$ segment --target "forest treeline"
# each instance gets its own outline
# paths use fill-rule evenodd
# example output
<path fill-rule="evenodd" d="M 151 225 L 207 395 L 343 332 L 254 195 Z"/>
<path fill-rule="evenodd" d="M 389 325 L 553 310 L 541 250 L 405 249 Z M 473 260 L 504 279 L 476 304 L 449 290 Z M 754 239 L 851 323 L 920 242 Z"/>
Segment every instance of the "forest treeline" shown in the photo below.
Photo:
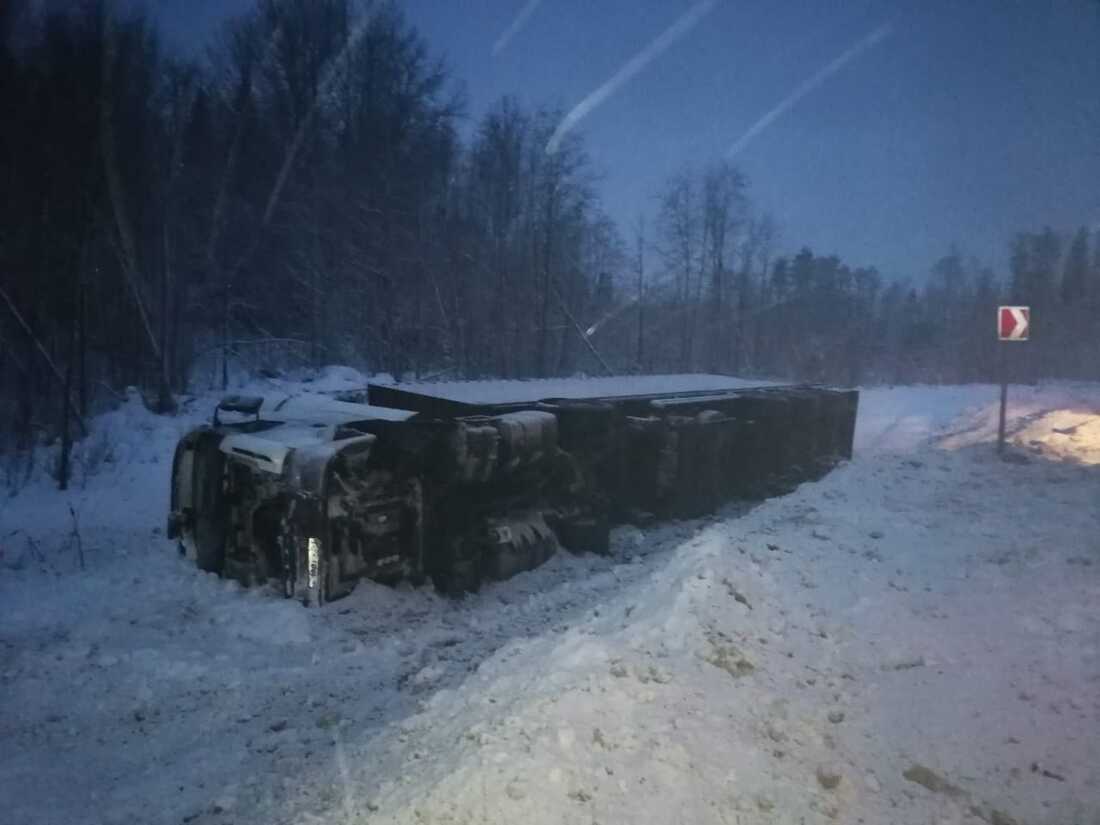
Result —
<path fill-rule="evenodd" d="M 1049 229 L 1019 234 L 1013 242 L 1011 272 L 996 273 L 952 251 L 919 284 L 808 251 L 778 257 L 778 223 L 752 206 L 748 181 L 728 163 L 685 168 L 638 210 L 648 218 L 620 227 L 601 209 L 597 174 L 577 133 L 546 152 L 562 113 L 503 99 L 469 123 L 457 82 L 393 2 L 362 7 L 354 0 L 262 0 L 223 27 L 199 58 L 182 58 L 166 51 L 152 22 L 99 0 L 49 14 L 27 0 L 10 0 L 0 10 L 0 180 L 0 422 L 6 451 L 24 452 L 38 440 L 75 437 L 89 414 L 132 384 L 163 411 L 188 389 L 228 386 L 235 372 L 342 363 L 403 378 L 515 377 L 607 372 L 712 371 L 837 383 L 989 380 L 996 375 L 993 306 L 1008 299 L 1034 306 L 1034 339 L 1014 360 L 1020 377 L 1099 377 L 1100 239 L 1083 229 L 1067 236 Z"/>

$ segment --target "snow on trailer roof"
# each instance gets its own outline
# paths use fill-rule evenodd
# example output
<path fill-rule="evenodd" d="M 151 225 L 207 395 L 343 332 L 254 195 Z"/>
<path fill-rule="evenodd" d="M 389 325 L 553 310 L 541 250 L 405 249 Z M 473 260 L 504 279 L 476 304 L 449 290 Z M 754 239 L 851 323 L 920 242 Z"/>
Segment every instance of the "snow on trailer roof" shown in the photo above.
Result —
<path fill-rule="evenodd" d="M 414 382 L 395 384 L 377 384 L 379 386 L 467 404 L 501 404 L 528 403 L 548 399 L 573 399 L 630 396 L 683 392 L 716 391 L 767 386 L 776 386 L 774 382 L 737 378 L 732 376 L 711 374 L 675 374 L 671 375 L 630 375 L 594 378 L 560 378 L 517 380 L 484 380 L 441 382 Z"/>
<path fill-rule="evenodd" d="M 412 416 L 411 412 L 359 403 L 352 403 L 338 400 L 323 394 L 307 392 L 288 395 L 264 396 L 260 416 L 266 420 L 287 421 L 303 421 L 311 423 L 340 424 L 352 421 L 377 419 L 393 421 L 402 421 Z"/>

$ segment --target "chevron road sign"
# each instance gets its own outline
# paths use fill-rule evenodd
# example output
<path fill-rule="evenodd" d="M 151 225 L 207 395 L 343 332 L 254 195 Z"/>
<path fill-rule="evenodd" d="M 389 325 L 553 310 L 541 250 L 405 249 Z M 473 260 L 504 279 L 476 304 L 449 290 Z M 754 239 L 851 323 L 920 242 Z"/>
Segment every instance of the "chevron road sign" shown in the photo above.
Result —
<path fill-rule="evenodd" d="M 1027 341 L 1029 336 L 1030 314 L 1030 308 L 1026 306 L 999 306 L 998 311 L 998 333 L 1000 341 Z"/>

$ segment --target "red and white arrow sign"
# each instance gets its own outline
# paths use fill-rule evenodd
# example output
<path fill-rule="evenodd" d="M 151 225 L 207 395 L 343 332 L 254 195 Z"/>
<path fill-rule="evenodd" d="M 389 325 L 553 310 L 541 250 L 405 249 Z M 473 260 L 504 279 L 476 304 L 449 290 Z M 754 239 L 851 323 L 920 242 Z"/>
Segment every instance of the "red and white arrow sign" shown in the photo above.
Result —
<path fill-rule="evenodd" d="M 1000 306 L 998 310 L 998 327 L 999 341 L 1028 341 L 1030 317 L 1030 308 L 1026 306 Z"/>

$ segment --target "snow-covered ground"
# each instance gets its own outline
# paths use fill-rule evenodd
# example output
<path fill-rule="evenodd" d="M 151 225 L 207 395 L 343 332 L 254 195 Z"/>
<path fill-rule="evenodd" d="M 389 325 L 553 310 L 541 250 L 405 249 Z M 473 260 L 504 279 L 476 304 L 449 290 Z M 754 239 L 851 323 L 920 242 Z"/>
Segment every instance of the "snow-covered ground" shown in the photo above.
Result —
<path fill-rule="evenodd" d="M 1036 823 L 1091 825 L 1100 821 L 1100 385 L 1013 386 L 1010 460 L 995 458 L 996 387 L 870 389 L 862 394 L 855 459 L 821 481 L 752 508 L 732 507 L 712 519 L 616 530 L 612 557 L 560 555 L 544 567 L 456 602 L 419 590 L 363 585 L 347 599 L 311 612 L 269 593 L 243 590 L 189 567 L 162 536 L 171 449 L 181 431 L 208 413 L 208 399 L 197 400 L 179 419 L 157 419 L 134 402 L 97 421 L 70 494 L 51 492 L 41 477 L 0 509 L 0 822 L 23 823 L 682 823 Z M 326 390 L 357 381 L 329 375 Z"/>

